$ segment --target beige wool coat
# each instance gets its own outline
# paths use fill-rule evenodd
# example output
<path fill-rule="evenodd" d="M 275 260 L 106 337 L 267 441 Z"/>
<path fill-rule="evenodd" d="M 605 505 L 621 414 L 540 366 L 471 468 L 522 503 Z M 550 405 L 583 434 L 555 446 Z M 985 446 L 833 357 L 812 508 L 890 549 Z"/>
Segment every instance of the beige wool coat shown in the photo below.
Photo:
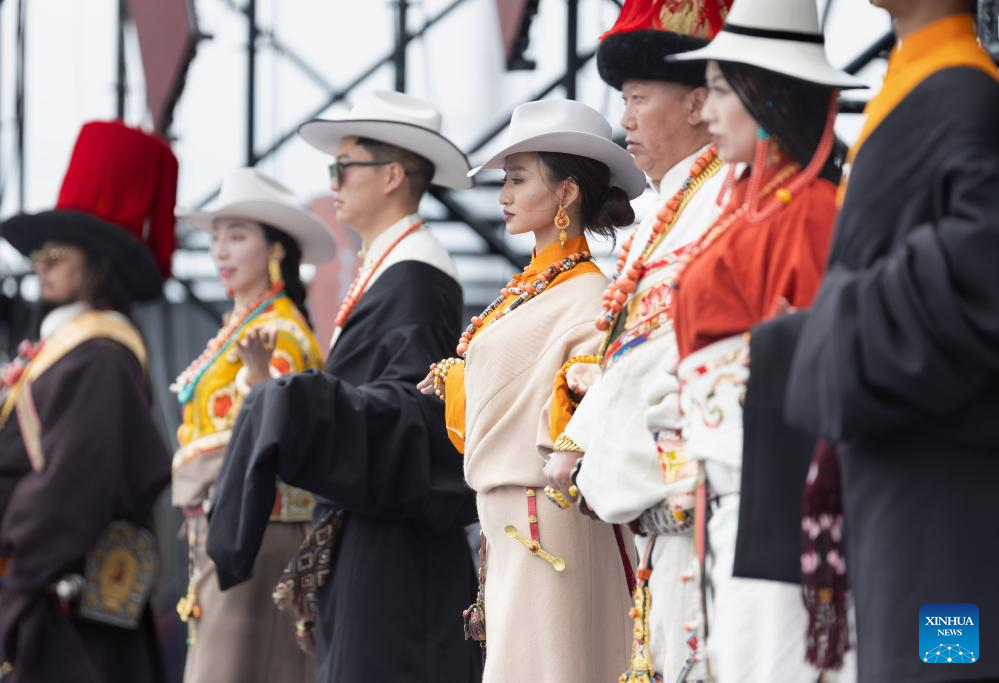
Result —
<path fill-rule="evenodd" d="M 550 416 L 554 379 L 569 358 L 597 353 L 600 337 L 594 325 L 607 279 L 598 273 L 587 273 L 561 282 L 480 331 L 470 343 L 463 375 L 466 399 L 465 468 L 467 482 L 476 492 L 480 521 L 488 542 L 486 593 L 487 654 L 484 683 L 609 683 L 626 670 L 631 625 L 627 615 L 631 603 L 623 564 L 612 526 L 586 518 L 575 509 L 562 510 L 544 497 L 544 457 L 552 452 Z M 565 561 L 562 572 L 506 534 L 509 525 L 530 539 L 527 487 L 537 487 L 537 515 L 541 548 Z M 633 547 L 626 534 L 625 548 Z"/>

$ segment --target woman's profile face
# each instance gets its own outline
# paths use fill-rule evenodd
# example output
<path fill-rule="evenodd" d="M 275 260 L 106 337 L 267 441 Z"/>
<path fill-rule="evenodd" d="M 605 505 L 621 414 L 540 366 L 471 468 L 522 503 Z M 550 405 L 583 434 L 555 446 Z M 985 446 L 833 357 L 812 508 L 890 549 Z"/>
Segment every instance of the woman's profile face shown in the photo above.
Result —
<path fill-rule="evenodd" d="M 708 125 L 708 130 L 713 144 L 717 147 L 720 159 L 728 163 L 753 163 L 759 126 L 725 78 L 716 61 L 710 61 L 707 66 L 706 77 L 708 92 L 702 111 L 702 118 Z"/>
<path fill-rule="evenodd" d="M 536 153 L 519 153 L 508 156 L 504 163 L 505 177 L 499 200 L 504 209 L 504 216 L 507 232 L 512 235 L 523 234 L 551 226 L 559 205 L 559 197 L 549 184 L 544 172 L 540 159 Z"/>

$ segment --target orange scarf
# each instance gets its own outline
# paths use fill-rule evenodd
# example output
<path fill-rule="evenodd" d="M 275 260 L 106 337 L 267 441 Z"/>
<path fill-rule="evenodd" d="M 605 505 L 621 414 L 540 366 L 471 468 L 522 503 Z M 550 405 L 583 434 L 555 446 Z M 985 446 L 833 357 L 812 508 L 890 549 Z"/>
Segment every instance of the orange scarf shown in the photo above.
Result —
<path fill-rule="evenodd" d="M 963 13 L 949 16 L 932 23 L 908 36 L 895 47 L 890 57 L 887 71 L 881 91 L 871 99 L 865 109 L 866 120 L 860 136 L 849 151 L 847 163 L 852 164 L 864 143 L 890 114 L 912 91 L 933 74 L 944 69 L 963 67 L 979 69 L 999 81 L 999 71 L 988 54 L 979 44 L 972 15 Z M 847 178 L 845 173 L 839 196 L 841 205 Z"/>

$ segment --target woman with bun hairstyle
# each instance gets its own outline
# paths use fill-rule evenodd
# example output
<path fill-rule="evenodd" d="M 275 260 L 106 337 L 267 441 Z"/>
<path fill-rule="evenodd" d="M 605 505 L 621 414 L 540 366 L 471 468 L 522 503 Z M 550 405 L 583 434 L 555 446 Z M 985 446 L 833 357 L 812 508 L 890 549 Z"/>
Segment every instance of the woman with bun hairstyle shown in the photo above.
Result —
<path fill-rule="evenodd" d="M 202 212 L 179 214 L 211 235 L 211 251 L 221 282 L 235 302 L 221 329 L 171 387 L 177 394 L 184 418 L 177 434 L 180 446 L 173 459 L 172 500 L 184 512 L 189 548 L 189 586 L 178 606 L 179 617 L 188 625 L 188 647 L 184 683 L 219 681 L 308 683 L 315 679 L 313 659 L 297 647 L 293 616 L 277 611 L 271 595 L 290 559 L 294 557 L 311 524 L 314 502 L 312 494 L 278 480 L 274 481 L 276 497 L 252 580 L 221 593 L 216 568 L 206 552 L 207 519 L 217 478 L 224 461 L 234 423 L 250 388 L 274 377 L 322 367 L 323 355 L 310 327 L 299 268 L 302 263 L 321 263 L 335 255 L 334 238 L 318 217 L 299 206 L 292 192 L 252 168 L 239 168 L 225 176 L 217 204 Z"/>
<path fill-rule="evenodd" d="M 627 616 L 632 565 L 625 550 L 631 543 L 621 530 L 571 511 L 574 489 L 558 473 L 559 463 L 547 461 L 575 406 L 565 374 L 574 362 L 592 362 L 602 337 L 593 325 L 607 281 L 593 261 L 586 235 L 612 236 L 616 228 L 632 225 L 635 217 L 628 200 L 642 193 L 646 179 L 628 154 L 611 140 L 611 127 L 598 112 L 570 100 L 548 100 L 520 105 L 513 114 L 506 146 L 479 168 L 504 168 L 506 175 L 500 197 L 509 234 L 534 234 L 535 246 L 532 260 L 469 325 L 456 343 L 456 356 L 435 363 L 419 388 L 444 399 L 447 433 L 464 458 L 465 479 L 475 491 L 484 540 L 484 585 L 475 620 L 485 617 L 489 641 L 484 677 L 487 683 L 511 681 L 574 682 L 615 680 L 626 665 L 629 631 Z"/>

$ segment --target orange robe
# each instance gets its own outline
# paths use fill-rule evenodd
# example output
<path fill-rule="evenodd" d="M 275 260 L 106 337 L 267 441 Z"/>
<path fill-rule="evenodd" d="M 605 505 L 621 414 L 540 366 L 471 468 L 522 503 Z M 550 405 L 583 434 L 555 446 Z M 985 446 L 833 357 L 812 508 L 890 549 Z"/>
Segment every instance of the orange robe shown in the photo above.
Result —
<path fill-rule="evenodd" d="M 704 251 L 694 258 L 681 275 L 673 300 L 675 329 L 681 358 L 717 341 L 743 333 L 787 307 L 807 307 L 813 300 L 824 272 L 836 211 L 835 199 L 836 187 L 828 180 L 817 179 L 798 192 L 791 202 L 766 221 L 755 225 L 742 216 Z M 750 182 L 746 177 L 734 184 L 729 208 L 741 206 Z"/>

